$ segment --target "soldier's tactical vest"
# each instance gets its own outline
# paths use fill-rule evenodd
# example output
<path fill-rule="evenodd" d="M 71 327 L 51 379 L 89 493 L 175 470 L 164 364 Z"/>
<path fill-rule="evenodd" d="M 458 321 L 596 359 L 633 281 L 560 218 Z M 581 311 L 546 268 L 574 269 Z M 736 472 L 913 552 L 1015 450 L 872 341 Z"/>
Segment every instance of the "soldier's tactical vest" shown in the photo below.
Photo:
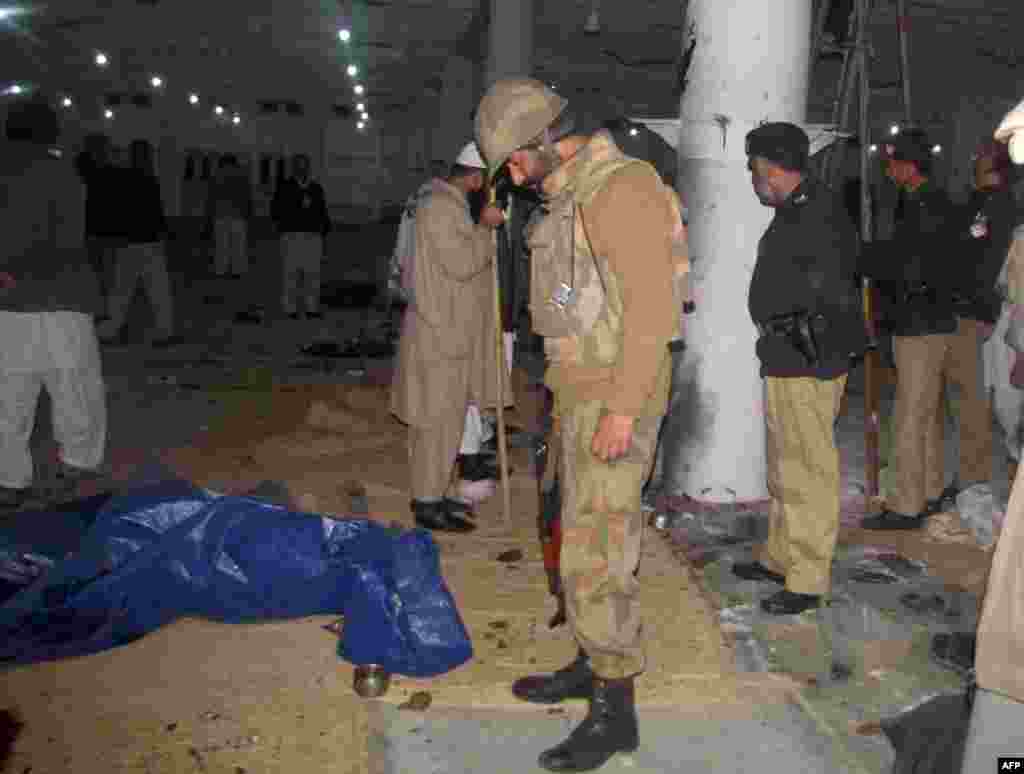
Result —
<path fill-rule="evenodd" d="M 531 255 L 530 303 L 531 325 L 534 331 L 545 338 L 545 351 L 552 366 L 560 364 L 589 367 L 608 367 L 616 362 L 620 354 L 622 335 L 622 296 L 619 284 L 605 257 L 594 254 L 589 232 L 594 226 L 588 222 L 587 206 L 612 174 L 628 166 L 638 165 L 649 169 L 670 203 L 676 225 L 672 233 L 674 260 L 673 291 L 677 314 L 673 339 L 681 339 L 683 306 L 688 299 L 688 262 L 686 236 L 680 201 L 674 190 L 664 185 L 653 166 L 644 161 L 626 156 L 609 139 L 605 142 L 593 142 L 583 152 L 591 153 L 565 190 L 547 204 L 548 214 L 533 226 L 528 238 Z"/>

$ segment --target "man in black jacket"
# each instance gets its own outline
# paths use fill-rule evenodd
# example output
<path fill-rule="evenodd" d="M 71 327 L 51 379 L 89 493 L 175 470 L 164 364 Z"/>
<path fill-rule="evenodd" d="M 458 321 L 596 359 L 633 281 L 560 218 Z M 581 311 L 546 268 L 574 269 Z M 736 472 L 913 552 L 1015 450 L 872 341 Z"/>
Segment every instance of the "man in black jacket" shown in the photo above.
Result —
<path fill-rule="evenodd" d="M 117 171 L 114 180 L 119 199 L 119 207 L 116 231 L 121 242 L 115 253 L 116 259 L 113 285 L 108 303 L 109 320 L 101 324 L 98 335 L 107 342 L 116 338 L 125 323 L 127 311 L 139 282 L 145 287 L 153 309 L 157 334 L 151 345 L 156 348 L 164 348 L 182 344 L 183 338 L 175 334 L 173 298 L 167 263 L 166 244 L 168 233 L 159 182 L 155 172 L 152 146 L 147 140 L 137 139 L 130 144 L 131 167 Z"/>
<path fill-rule="evenodd" d="M 283 181 L 275 192 L 271 210 L 272 217 L 281 237 L 281 249 L 283 268 L 283 285 L 282 304 L 284 312 L 292 319 L 298 319 L 296 303 L 299 277 L 303 278 L 306 316 L 313 318 L 322 318 L 319 306 L 321 268 L 325 238 L 330 229 L 330 220 L 322 186 L 310 178 L 310 158 L 303 153 L 293 157 L 293 177 Z"/>
<path fill-rule="evenodd" d="M 765 384 L 768 486 L 771 497 L 769 538 L 755 562 L 734 565 L 734 572 L 745 579 L 783 582 L 786 588 L 762 602 L 762 609 L 773 614 L 793 614 L 817 606 L 830 587 L 831 562 L 839 528 L 840 466 L 833 432 L 852 357 L 864 351 L 866 339 L 861 300 L 854 278 L 858 247 L 857 234 L 840 197 L 807 173 L 809 141 L 805 131 L 790 123 L 767 123 L 747 134 L 747 149 L 754 190 L 763 205 L 776 209 L 774 217 L 761 239 L 749 293 L 749 312 L 761 334 L 756 347 Z"/>
<path fill-rule="evenodd" d="M 891 242 L 877 244 L 877 254 L 867 270 L 878 278 L 891 307 L 888 322 L 893 334 L 893 349 L 898 377 L 892 423 L 893 446 L 890 456 L 894 482 L 885 511 L 861 522 L 864 529 L 901 530 L 922 528 L 925 518 L 941 509 L 944 500 L 955 495 L 955 488 L 944 489 L 943 392 L 944 382 L 960 391 L 960 484 L 965 485 L 991 479 L 992 459 L 991 411 L 981 376 L 978 321 L 967 317 L 961 299 L 974 296 L 974 282 L 964 278 L 974 271 L 963 255 L 950 255 L 964 246 L 957 229 L 957 214 L 947 194 L 931 183 L 932 145 L 924 131 L 910 129 L 897 136 L 887 150 L 887 175 L 902 189 L 902 205 Z"/>

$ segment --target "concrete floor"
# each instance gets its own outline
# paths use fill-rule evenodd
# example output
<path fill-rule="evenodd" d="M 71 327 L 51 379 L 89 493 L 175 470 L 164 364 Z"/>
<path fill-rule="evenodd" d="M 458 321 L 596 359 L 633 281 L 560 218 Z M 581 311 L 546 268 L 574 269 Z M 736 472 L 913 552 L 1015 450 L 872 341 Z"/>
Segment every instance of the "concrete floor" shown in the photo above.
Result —
<path fill-rule="evenodd" d="M 103 357 L 109 397 L 110 433 L 108 472 L 114 480 L 127 480 L 138 467 L 167 449 L 187 444 L 224 410 L 225 387 L 264 381 L 300 382 L 362 379 L 367 368 L 386 371 L 386 361 L 317 360 L 302 356 L 300 348 L 319 339 L 346 342 L 359 334 L 366 321 L 363 311 L 329 308 L 323 321 L 292 321 L 280 316 L 277 298 L 279 265 L 273 240 L 253 239 L 251 275 L 240 281 L 210 279 L 205 257 L 186 246 L 176 245 L 171 259 L 179 324 L 187 342 L 178 349 L 156 352 L 147 345 L 151 317 L 146 303 L 138 298 L 131 311 L 124 346 L 103 348 Z M 613 760 L 605 772 L 886 772 L 894 757 L 884 737 L 860 737 L 848 732 L 852 723 L 896 711 L 934 693 L 959 689 L 961 676 L 941 670 L 929 672 L 926 655 L 915 663 L 913 678 L 889 681 L 896 688 L 889 694 L 859 674 L 845 684 L 823 681 L 811 686 L 796 702 L 751 707 L 748 716 L 726 718 L 660 710 L 642 715 L 642 751 Z M 421 715 L 380 705 L 373 712 L 371 744 L 376 774 L 535 771 L 537 752 L 560 741 L 580 715 L 578 707 L 557 715 L 542 711 L 495 715 L 434 710 Z M 709 594 L 721 603 L 724 629 L 734 644 L 740 670 L 814 672 L 795 655 L 775 652 L 790 637 L 765 629 L 765 621 L 750 612 L 766 589 L 731 582 L 727 567 L 750 546 L 749 523 L 743 540 L 726 540 L 734 523 L 726 520 L 709 530 L 681 524 L 672 535 L 686 554 L 702 556 L 700 567 Z M 379 277 L 392 244 L 387 228 L 373 234 L 347 233 L 334 236 L 324 282 Z M 837 597 L 863 617 L 866 611 L 896 608 L 902 618 L 899 595 L 929 587 L 927 572 L 911 583 L 903 577 L 881 591 L 850 579 L 849 572 L 873 557 L 852 549 L 843 554 Z M 267 321 L 257 325 L 233 323 L 235 313 L 260 305 Z M 972 626 L 977 600 L 968 599 L 959 627 Z M 44 415 L 37 426 L 36 445 L 45 447 L 48 430 Z M 803 619 L 804 627 L 828 633 L 836 627 Z M 939 630 L 937 623 L 925 617 L 916 623 Z M 852 389 L 851 404 L 859 411 L 860 399 Z M 848 639 L 879 638 L 865 631 Z M 884 666 L 895 675 L 901 670 L 900 663 Z M 867 702 L 872 690 L 885 698 Z M 859 432 L 855 420 L 843 432 Z"/>

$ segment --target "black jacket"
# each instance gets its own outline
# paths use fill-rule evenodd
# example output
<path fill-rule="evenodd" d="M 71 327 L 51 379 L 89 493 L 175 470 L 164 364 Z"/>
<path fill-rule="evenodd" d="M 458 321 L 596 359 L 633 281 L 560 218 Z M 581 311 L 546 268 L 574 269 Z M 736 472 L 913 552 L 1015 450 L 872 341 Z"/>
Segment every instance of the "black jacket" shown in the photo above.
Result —
<path fill-rule="evenodd" d="M 862 353 L 867 345 L 860 292 L 855 281 L 859 239 L 842 199 L 817 179 L 807 178 L 776 211 L 773 219 L 760 241 L 748 299 L 749 312 L 755 324 L 763 325 L 775 317 L 801 311 L 824 316 L 824 325 L 817 338 L 821 355 L 819 366 L 811 367 L 789 337 L 771 334 L 761 336 L 757 344 L 762 376 L 834 378 L 848 371 L 851 357 Z"/>
<path fill-rule="evenodd" d="M 322 186 L 314 181 L 309 181 L 306 186 L 302 186 L 292 177 L 279 184 L 272 201 L 271 214 L 279 233 L 299 232 L 326 235 L 330 230 L 331 223 Z"/>
<path fill-rule="evenodd" d="M 85 215 L 85 232 L 87 237 L 115 237 L 121 232 L 118 225 L 119 215 L 119 200 L 122 194 L 118 186 L 121 170 L 109 164 L 100 165 L 95 163 L 88 154 L 82 152 L 76 160 L 76 168 L 86 188 Z"/>
<path fill-rule="evenodd" d="M 903 193 L 897 212 L 892 240 L 873 242 L 865 252 L 861 271 L 877 280 L 881 304 L 881 327 L 900 337 L 953 333 L 957 328 L 954 298 L 962 284 L 957 253 L 959 247 L 956 225 L 960 216 L 946 192 L 926 183 L 916 191 Z"/>
<path fill-rule="evenodd" d="M 1001 310 L 1001 300 L 995 286 L 1007 256 L 1013 237 L 1013 231 L 1019 220 L 1018 208 L 1011 191 L 973 191 L 959 222 L 959 237 L 962 247 L 960 251 L 955 309 L 958 316 L 995 324 Z"/>
<path fill-rule="evenodd" d="M 116 224 L 112 236 L 119 237 L 129 243 L 151 243 L 161 241 L 167 237 L 168 229 L 164 213 L 159 181 L 155 176 L 147 172 L 131 168 L 113 170 L 112 178 L 119 195 Z"/>

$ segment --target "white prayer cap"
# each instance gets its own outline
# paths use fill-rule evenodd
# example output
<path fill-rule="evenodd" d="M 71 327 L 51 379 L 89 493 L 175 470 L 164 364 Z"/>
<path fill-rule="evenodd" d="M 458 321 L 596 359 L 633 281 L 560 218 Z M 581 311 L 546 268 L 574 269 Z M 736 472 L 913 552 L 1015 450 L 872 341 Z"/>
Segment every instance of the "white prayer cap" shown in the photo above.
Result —
<path fill-rule="evenodd" d="M 462 166 L 480 169 L 486 169 L 486 165 L 482 158 L 477 146 L 476 142 L 470 142 L 461 150 L 456 159 L 455 163 Z"/>
<path fill-rule="evenodd" d="M 1006 115 L 994 134 L 996 140 L 1009 143 L 1009 153 L 1012 160 L 1018 164 L 1024 164 L 1024 100 Z"/>

